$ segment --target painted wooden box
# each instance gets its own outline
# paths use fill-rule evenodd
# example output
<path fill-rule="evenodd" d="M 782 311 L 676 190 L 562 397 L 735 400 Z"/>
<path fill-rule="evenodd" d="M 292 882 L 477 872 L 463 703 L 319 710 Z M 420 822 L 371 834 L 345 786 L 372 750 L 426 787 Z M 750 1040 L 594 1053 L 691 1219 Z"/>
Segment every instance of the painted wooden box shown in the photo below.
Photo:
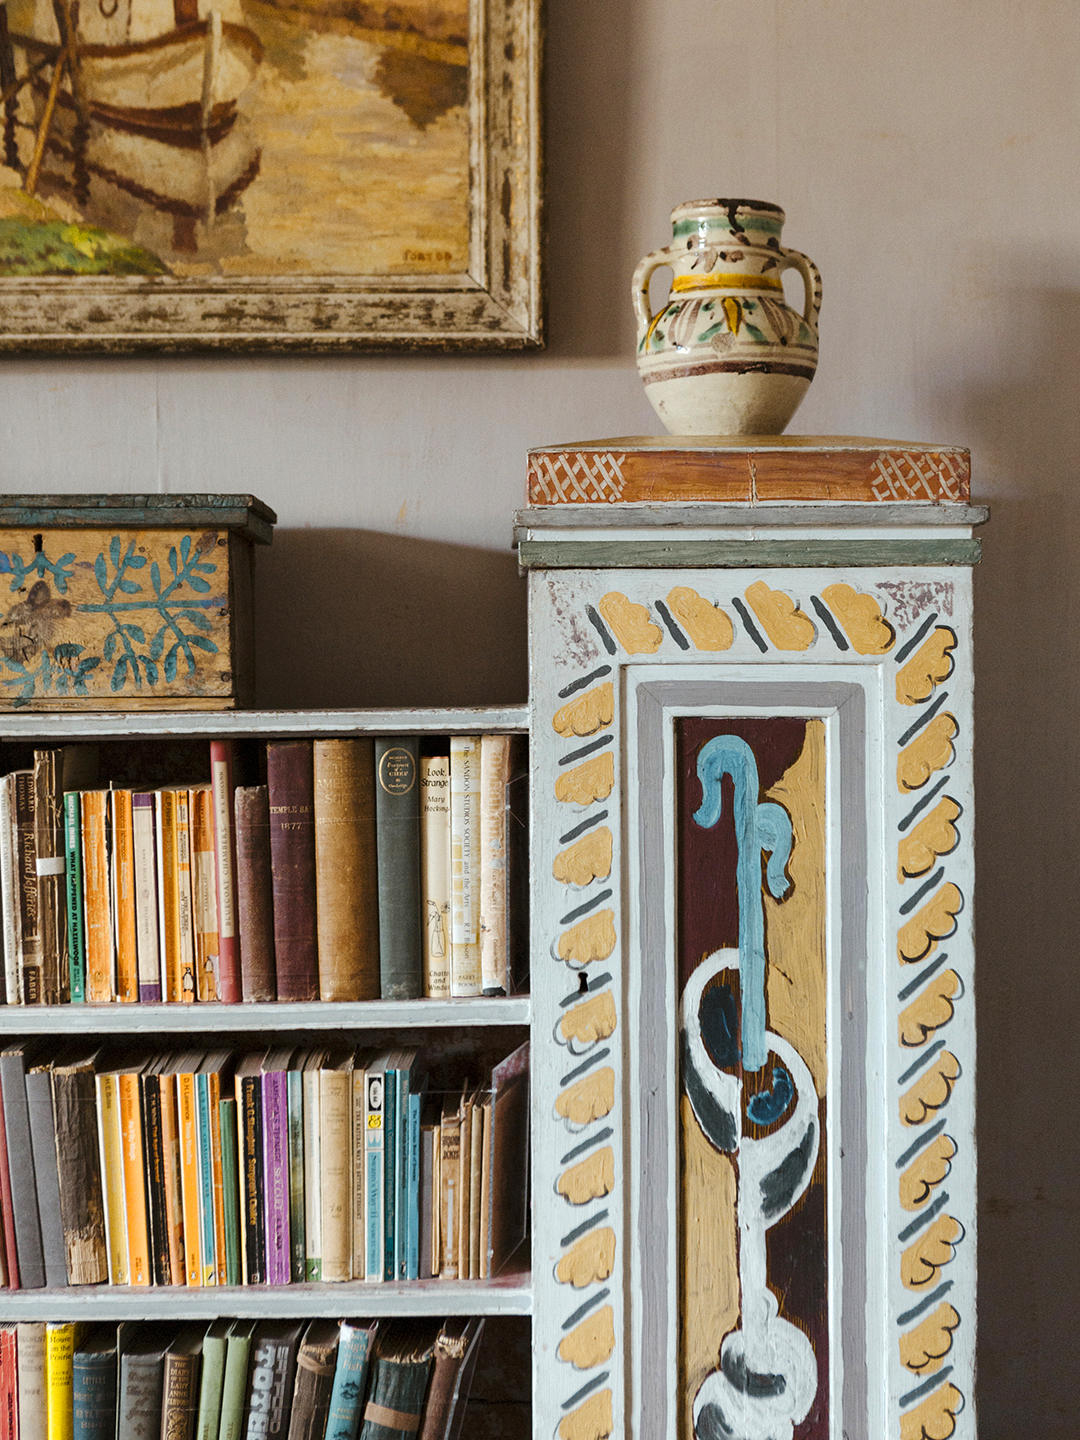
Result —
<path fill-rule="evenodd" d="M 534 1063 L 536 1433 L 566 1440 L 932 1440 L 974 1435 L 975 1243 L 971 577 L 984 510 L 954 499 L 710 502 L 701 442 L 680 459 L 697 470 L 695 501 L 650 503 L 647 466 L 633 502 L 539 504 L 518 516 L 519 557 L 530 573 L 534 1025 L 554 1042 Z M 807 481 L 829 475 L 831 441 L 806 441 Z M 770 447 L 741 444 L 744 473 L 766 467 Z M 563 449 L 569 457 L 617 453 L 617 441 Z M 720 494 L 729 480 L 730 455 L 716 459 Z M 850 450 L 836 442 L 836 475 L 850 465 Z M 678 438 L 656 444 L 679 468 Z M 798 489 L 798 445 L 784 456 Z"/>
<path fill-rule="evenodd" d="M 266 505 L 249 495 L 99 495 L 0 495 L 0 709 L 62 710 L 225 709 L 251 704 L 254 684 L 253 587 L 254 544 L 270 544 L 276 517 Z"/>

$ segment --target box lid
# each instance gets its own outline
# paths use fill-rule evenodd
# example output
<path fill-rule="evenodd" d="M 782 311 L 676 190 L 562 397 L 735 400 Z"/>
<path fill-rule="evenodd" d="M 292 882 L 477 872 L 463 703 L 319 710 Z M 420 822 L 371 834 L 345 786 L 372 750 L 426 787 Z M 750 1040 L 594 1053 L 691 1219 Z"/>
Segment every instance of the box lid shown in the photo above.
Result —
<path fill-rule="evenodd" d="M 269 506 L 250 494 L 94 494 L 0 494 L 0 529 L 43 529 L 98 528 L 149 529 L 177 527 L 228 530 L 258 543 L 270 545 L 277 516 Z"/>

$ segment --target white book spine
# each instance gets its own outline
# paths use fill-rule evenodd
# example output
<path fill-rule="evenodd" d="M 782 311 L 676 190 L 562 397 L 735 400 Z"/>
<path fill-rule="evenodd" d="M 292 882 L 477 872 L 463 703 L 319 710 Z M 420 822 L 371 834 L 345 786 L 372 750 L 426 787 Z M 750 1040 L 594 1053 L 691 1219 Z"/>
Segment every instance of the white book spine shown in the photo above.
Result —
<path fill-rule="evenodd" d="M 507 810 L 506 806 L 512 738 L 508 735 L 484 735 L 481 740 L 480 865 L 480 932 L 482 986 L 485 994 L 508 993 L 508 974 L 507 889 L 509 876 Z"/>
<path fill-rule="evenodd" d="M 451 737 L 451 838 L 452 930 L 451 994 L 455 997 L 477 996 L 482 993 L 479 920 L 480 896 L 480 738 Z"/>
<path fill-rule="evenodd" d="M 424 994 L 431 998 L 448 998 L 451 994 L 451 907 L 450 764 L 448 756 L 421 757 L 420 773 L 422 900 L 424 923 Z"/>
<path fill-rule="evenodd" d="M 17 1327 L 18 1429 L 20 1440 L 46 1440 L 47 1417 L 45 1379 L 45 1322 L 20 1322 Z"/>
<path fill-rule="evenodd" d="M 305 1222 L 306 1279 L 310 1282 L 322 1280 L 322 1240 L 320 1170 L 321 1148 L 319 1106 L 319 1076 L 317 1070 L 304 1070 L 302 1083 L 304 1123 Z"/>
<path fill-rule="evenodd" d="M 132 828 L 138 981 L 141 1000 L 161 999 L 161 985 L 156 851 L 155 816 L 156 806 L 152 795 L 133 795 Z"/>
<path fill-rule="evenodd" d="M 18 943 L 18 913 L 15 888 L 14 851 L 12 837 L 10 788 L 13 782 L 11 777 L 4 777 L 0 784 L 0 915 L 2 919 L 5 981 L 8 1004 L 22 1004 L 22 996 L 19 982 Z"/>

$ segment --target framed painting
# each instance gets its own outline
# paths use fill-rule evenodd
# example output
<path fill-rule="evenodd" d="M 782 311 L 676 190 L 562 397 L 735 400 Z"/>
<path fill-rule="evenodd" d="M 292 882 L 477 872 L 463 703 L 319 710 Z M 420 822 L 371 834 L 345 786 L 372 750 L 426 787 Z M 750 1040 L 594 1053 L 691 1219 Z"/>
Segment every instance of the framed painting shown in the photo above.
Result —
<path fill-rule="evenodd" d="M 539 69 L 541 0 L 0 0 L 0 350 L 25 351 L 515 349 L 541 346 Z"/>

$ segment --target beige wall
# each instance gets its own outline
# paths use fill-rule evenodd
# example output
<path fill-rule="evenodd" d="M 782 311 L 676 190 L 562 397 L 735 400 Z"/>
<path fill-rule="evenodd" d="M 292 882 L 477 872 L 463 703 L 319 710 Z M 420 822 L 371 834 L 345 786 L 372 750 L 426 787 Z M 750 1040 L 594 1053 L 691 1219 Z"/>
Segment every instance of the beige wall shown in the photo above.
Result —
<path fill-rule="evenodd" d="M 523 592 L 508 547 L 511 511 L 521 502 L 525 448 L 538 443 L 657 430 L 633 371 L 628 279 L 638 255 L 666 241 L 668 209 L 680 200 L 719 193 L 773 199 L 788 209 L 787 240 L 816 259 L 825 278 L 820 374 L 792 429 L 956 442 L 973 448 L 976 495 L 996 508 L 978 581 L 980 658 L 981 1428 L 983 1440 L 1047 1440 L 1080 1434 L 1076 1379 L 1078 1117 L 1077 885 L 1078 586 L 1075 462 L 1080 424 L 1080 6 L 1069 0 L 550 0 L 547 92 L 550 349 L 540 357 L 97 361 L 11 360 L 0 363 L 0 483 L 6 490 L 253 490 L 278 510 L 282 527 L 272 552 L 260 554 L 262 700 L 290 704 L 517 700 L 525 695 Z"/>

